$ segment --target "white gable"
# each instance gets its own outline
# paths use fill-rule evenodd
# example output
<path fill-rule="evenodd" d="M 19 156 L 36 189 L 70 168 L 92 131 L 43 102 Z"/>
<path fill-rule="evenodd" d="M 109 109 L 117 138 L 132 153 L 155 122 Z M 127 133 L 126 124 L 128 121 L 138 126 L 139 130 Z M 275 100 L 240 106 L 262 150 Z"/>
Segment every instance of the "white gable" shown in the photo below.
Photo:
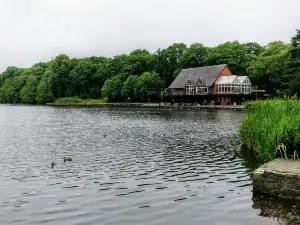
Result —
<path fill-rule="evenodd" d="M 251 84 L 251 83 L 248 77 L 246 76 L 238 76 L 239 81 L 243 84 Z"/>
<path fill-rule="evenodd" d="M 240 82 L 236 75 L 232 75 L 230 76 L 220 76 L 216 82 L 216 84 L 240 84 Z"/>

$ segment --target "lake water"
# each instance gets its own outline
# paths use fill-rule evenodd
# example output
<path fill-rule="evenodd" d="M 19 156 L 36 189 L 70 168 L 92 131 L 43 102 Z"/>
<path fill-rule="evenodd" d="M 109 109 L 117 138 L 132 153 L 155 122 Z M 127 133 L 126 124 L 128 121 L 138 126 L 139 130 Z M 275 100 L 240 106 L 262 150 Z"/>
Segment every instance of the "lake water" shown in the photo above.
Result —
<path fill-rule="evenodd" d="M 68 224 L 73 225 L 86 224 L 121 225 L 162 224 L 169 225 L 220 224 L 236 225 L 245 224 L 285 224 L 287 219 L 295 221 L 299 215 L 299 206 L 289 202 L 284 202 L 260 195 L 253 195 L 251 173 L 256 166 L 253 160 L 249 160 L 247 153 L 241 150 L 237 133 L 238 125 L 244 117 L 243 112 L 217 110 L 179 111 L 174 110 L 113 108 L 67 108 L 35 106 L 11 106 L 1 105 L 0 110 L 0 224 Z M 73 162 L 63 162 L 63 156 L 72 156 Z M 51 168 L 51 161 L 56 161 L 56 166 Z"/>

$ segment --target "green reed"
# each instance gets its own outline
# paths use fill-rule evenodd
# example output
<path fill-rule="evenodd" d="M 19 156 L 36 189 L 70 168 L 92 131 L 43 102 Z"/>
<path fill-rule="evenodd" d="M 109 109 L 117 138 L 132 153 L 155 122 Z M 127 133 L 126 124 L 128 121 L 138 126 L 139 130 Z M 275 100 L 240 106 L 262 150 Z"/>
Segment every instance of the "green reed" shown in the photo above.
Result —
<path fill-rule="evenodd" d="M 259 101 L 253 102 L 247 105 L 248 114 L 240 126 L 240 134 L 242 141 L 248 148 L 253 149 L 255 154 L 261 161 L 266 162 L 272 160 L 277 157 L 298 159 L 300 151 L 300 100 L 291 101 L 293 100 L 266 100 L 264 101 Z"/>

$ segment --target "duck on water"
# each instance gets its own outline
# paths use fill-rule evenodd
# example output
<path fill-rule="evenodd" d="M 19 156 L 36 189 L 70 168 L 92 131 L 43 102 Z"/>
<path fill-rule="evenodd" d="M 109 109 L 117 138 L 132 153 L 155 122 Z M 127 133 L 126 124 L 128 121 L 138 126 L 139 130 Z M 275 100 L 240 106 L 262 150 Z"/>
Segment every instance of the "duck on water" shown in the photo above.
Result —
<path fill-rule="evenodd" d="M 63 157 L 64 163 L 68 161 L 71 162 L 72 160 L 72 158 L 70 157 Z M 53 167 L 57 164 L 53 161 L 51 164 L 51 168 L 55 168 Z"/>
<path fill-rule="evenodd" d="M 70 157 L 65 157 L 63 158 L 64 162 L 64 163 L 68 161 L 70 161 L 68 162 L 72 161 L 72 158 Z"/>

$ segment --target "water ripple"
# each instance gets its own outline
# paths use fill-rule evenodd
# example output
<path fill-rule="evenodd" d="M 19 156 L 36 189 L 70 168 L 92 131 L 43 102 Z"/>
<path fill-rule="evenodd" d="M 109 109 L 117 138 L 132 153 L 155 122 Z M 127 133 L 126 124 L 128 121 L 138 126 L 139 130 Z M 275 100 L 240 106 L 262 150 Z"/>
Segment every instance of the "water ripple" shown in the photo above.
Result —
<path fill-rule="evenodd" d="M 173 224 L 247 224 L 276 224 L 277 220 L 261 217 L 257 207 L 252 207 L 252 189 L 251 170 L 245 167 L 244 160 L 236 155 L 240 147 L 237 134 L 238 123 L 244 118 L 244 113 L 219 110 L 184 111 L 143 109 L 107 108 L 65 108 L 14 106 L 0 106 L 0 183 L 0 218 L 2 224 L 71 224 L 118 224 L 122 225 L 145 224 Z M 64 163 L 62 159 L 65 156 L 72 157 L 73 161 Z M 51 161 L 58 163 L 51 169 Z"/>

